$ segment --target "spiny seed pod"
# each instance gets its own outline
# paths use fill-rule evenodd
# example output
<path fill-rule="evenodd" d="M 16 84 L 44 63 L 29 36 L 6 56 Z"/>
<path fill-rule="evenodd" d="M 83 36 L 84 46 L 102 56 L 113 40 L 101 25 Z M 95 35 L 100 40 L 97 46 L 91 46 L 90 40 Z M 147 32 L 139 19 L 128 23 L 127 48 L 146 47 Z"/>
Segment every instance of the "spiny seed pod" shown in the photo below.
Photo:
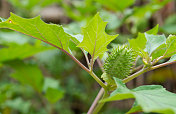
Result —
<path fill-rule="evenodd" d="M 113 50 L 109 56 L 106 60 L 104 64 L 104 69 L 107 75 L 111 77 L 116 77 L 122 79 L 126 78 L 129 74 L 133 65 L 135 58 L 134 52 L 132 50 L 125 46 L 121 46 L 123 47 L 119 47 L 114 49 Z"/>

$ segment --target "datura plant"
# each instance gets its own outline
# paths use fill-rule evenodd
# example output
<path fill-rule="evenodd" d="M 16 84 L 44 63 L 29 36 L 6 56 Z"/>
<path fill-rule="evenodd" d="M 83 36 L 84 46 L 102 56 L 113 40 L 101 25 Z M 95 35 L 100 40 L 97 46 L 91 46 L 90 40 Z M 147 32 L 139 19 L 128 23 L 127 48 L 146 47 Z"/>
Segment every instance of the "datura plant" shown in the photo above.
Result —
<path fill-rule="evenodd" d="M 33 37 L 46 43 L 57 48 L 66 54 L 72 59 L 83 69 L 93 77 L 102 88 L 97 96 L 97 97 L 88 111 L 88 114 L 94 114 L 98 113 L 106 102 L 122 100 L 131 98 L 135 99 L 134 105 L 132 107 L 127 113 L 141 112 L 142 111 L 148 113 L 150 112 L 168 114 L 176 114 L 176 94 L 172 93 L 168 91 L 160 85 L 146 85 L 142 86 L 132 89 L 128 89 L 125 84 L 126 83 L 146 72 L 152 70 L 171 64 L 175 63 L 176 57 L 176 35 L 169 35 L 166 39 L 166 35 L 157 35 L 159 26 L 157 25 L 152 29 L 144 33 L 138 33 L 137 38 L 129 39 L 127 44 L 120 46 L 116 46 L 115 48 L 108 50 L 107 48 L 108 44 L 115 39 L 119 35 L 109 35 L 105 32 L 105 28 L 107 23 L 102 20 L 98 13 L 94 16 L 86 26 L 82 28 L 82 33 L 78 35 L 67 34 L 61 25 L 52 24 L 48 24 L 42 21 L 39 16 L 31 19 L 27 19 L 23 18 L 11 13 L 11 16 L 7 20 L 1 19 L 0 24 L 0 28 L 7 28 L 24 34 Z M 78 59 L 76 59 L 69 46 L 70 41 L 71 42 L 75 43 L 77 47 L 81 49 L 86 59 L 88 67 L 84 66 Z M 100 63 L 99 65 L 103 72 L 101 78 L 94 73 L 94 64 L 97 59 Z M 108 52 L 109 55 L 103 64 L 102 59 L 103 55 Z M 139 66 L 135 65 L 139 59 L 144 63 Z M 168 60 L 165 63 L 159 64 L 161 59 Z M 91 56 L 91 58 L 88 58 L 88 52 Z M 169 60 L 164 58 L 170 58 Z"/>

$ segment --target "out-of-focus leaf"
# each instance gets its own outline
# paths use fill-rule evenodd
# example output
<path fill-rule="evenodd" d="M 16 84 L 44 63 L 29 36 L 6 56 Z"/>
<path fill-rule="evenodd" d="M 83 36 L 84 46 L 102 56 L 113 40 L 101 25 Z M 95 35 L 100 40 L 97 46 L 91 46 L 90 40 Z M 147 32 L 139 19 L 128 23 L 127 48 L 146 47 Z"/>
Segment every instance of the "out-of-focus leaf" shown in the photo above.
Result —
<path fill-rule="evenodd" d="M 54 80 L 53 78 L 46 77 L 44 80 L 43 91 L 47 91 L 48 88 L 53 88 L 57 89 L 59 86 L 59 81 L 58 80 Z"/>
<path fill-rule="evenodd" d="M 135 0 L 96 0 L 99 2 L 110 9 L 115 10 L 115 11 L 118 10 L 122 11 L 126 8 L 130 6 L 135 3 Z"/>
<path fill-rule="evenodd" d="M 51 88 L 49 87 L 46 92 L 45 96 L 48 100 L 49 102 L 54 103 L 61 99 L 62 97 L 63 99 L 64 94 L 63 90 L 59 89 L 61 90 L 55 88 Z"/>
<path fill-rule="evenodd" d="M 170 34 L 175 34 L 176 32 L 176 20 L 175 22 L 176 18 L 176 14 L 169 16 L 165 21 L 163 26 L 161 28 L 162 31 Z"/>
<path fill-rule="evenodd" d="M 153 112 L 167 114 L 175 114 L 176 112 L 176 94 L 170 92 L 166 90 L 162 86 L 156 85 L 151 85 L 141 86 L 134 89 L 130 90 L 125 86 L 120 79 L 116 78 L 114 78 L 118 88 L 113 92 L 111 93 L 110 97 L 109 97 L 101 101 L 103 102 L 119 100 L 122 100 L 131 98 L 135 98 L 137 103 L 137 106 L 140 106 L 141 108 L 137 108 L 135 108 L 137 112 L 138 109 L 141 110 L 141 109 L 145 112 Z"/>
<path fill-rule="evenodd" d="M 102 19 L 108 22 L 107 26 L 107 30 L 114 30 L 120 26 L 122 22 L 122 19 L 118 18 L 119 17 L 115 14 L 104 10 L 100 12 L 100 17 L 101 15 Z"/>
<path fill-rule="evenodd" d="M 16 43 L 20 45 L 27 43 L 28 43 L 28 39 L 26 38 L 29 36 L 25 37 L 27 36 L 16 32 L 0 32 L 0 44 L 5 45 L 10 45 L 12 43 Z"/>
<path fill-rule="evenodd" d="M 6 19 L 0 17 L 0 22 L 2 22 L 6 21 Z"/>
<path fill-rule="evenodd" d="M 109 43 L 117 37 L 117 35 L 109 35 L 105 33 L 105 27 L 107 23 L 103 21 L 99 15 L 99 14 L 98 12 L 85 28 L 82 29 L 84 37 L 83 40 L 83 41 L 77 46 L 82 48 L 91 54 L 92 58 L 93 59 L 95 60 L 98 56 L 102 54 L 106 51 L 107 51 L 107 48 L 106 48 Z"/>
<path fill-rule="evenodd" d="M 33 46 L 28 44 L 20 45 L 16 45 L 14 44 L 7 48 L 1 48 L 0 51 L 0 56 L 1 54 L 0 58 L 0 62 L 3 62 L 15 59 L 23 59 L 28 57 L 33 56 L 33 55 L 38 53 L 44 51 L 51 49 L 53 49 L 53 47 L 46 47 L 35 45 Z"/>
<path fill-rule="evenodd" d="M 25 19 L 15 15 L 16 14 L 11 13 L 11 16 L 6 20 L 8 21 L 2 22 L 0 24 L 0 28 L 8 28 L 22 33 L 33 37 L 40 40 L 53 46 L 64 50 L 68 52 L 70 52 L 69 49 L 69 40 L 73 37 L 66 33 L 65 33 L 62 27 L 63 26 L 61 26 L 54 24 L 47 24 L 40 19 L 40 16 L 30 19 Z"/>
<path fill-rule="evenodd" d="M 132 17 L 136 19 L 136 22 L 139 20 L 137 19 L 150 18 L 151 15 L 155 12 L 160 9 L 166 4 L 170 1 L 172 0 L 161 0 L 163 1 L 159 0 L 151 0 L 149 3 L 143 6 L 137 7 L 134 8 L 133 16 Z"/>
<path fill-rule="evenodd" d="M 64 94 L 64 91 L 59 87 L 59 83 L 58 80 L 55 80 L 51 78 L 45 78 L 44 82 L 43 91 L 45 92 L 45 96 L 48 100 L 49 102 L 54 103 L 55 103 L 62 98 L 63 98 Z"/>
<path fill-rule="evenodd" d="M 43 76 L 39 68 L 37 68 L 39 67 L 35 65 L 25 64 L 23 62 L 19 61 L 13 61 L 15 62 L 11 62 L 7 63 L 16 71 L 10 75 L 12 76 L 12 77 L 17 80 L 23 84 L 25 84 L 29 85 L 35 89 L 36 90 L 40 92 L 42 91 L 43 83 Z"/>
<path fill-rule="evenodd" d="M 26 114 L 29 113 L 29 110 L 31 106 L 31 103 L 28 101 L 24 101 L 24 100 L 20 98 L 15 98 L 17 99 L 11 100 L 6 101 L 4 105 L 13 109 L 21 112 L 22 113 Z"/>

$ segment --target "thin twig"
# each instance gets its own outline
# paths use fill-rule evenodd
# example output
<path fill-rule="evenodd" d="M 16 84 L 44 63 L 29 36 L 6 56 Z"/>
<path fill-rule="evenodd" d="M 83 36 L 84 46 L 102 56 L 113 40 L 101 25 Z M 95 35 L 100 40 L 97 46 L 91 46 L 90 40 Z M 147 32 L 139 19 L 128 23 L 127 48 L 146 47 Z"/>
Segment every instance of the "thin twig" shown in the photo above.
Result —
<path fill-rule="evenodd" d="M 150 68 L 150 70 L 152 70 L 162 67 L 176 63 L 176 61 L 171 61 L 173 62 L 168 62 L 157 65 Z"/>
<path fill-rule="evenodd" d="M 106 90 L 107 90 L 107 86 L 93 73 L 95 72 L 89 72 L 90 75 L 98 82 L 100 86 L 104 88 Z"/>
<path fill-rule="evenodd" d="M 90 63 L 87 55 L 83 49 L 81 49 L 85 57 L 88 67 L 90 67 Z"/>
<path fill-rule="evenodd" d="M 87 113 L 88 114 L 92 114 L 94 110 L 98 103 L 98 100 L 99 102 L 102 97 L 104 92 L 104 90 L 105 89 L 101 88 L 98 94 L 92 104 Z"/>
<path fill-rule="evenodd" d="M 174 62 L 168 62 L 164 63 L 151 67 L 144 68 L 141 70 L 135 73 L 130 76 L 129 76 L 123 80 L 123 83 L 126 83 L 137 77 L 142 74 L 148 71 L 149 71 L 162 67 L 176 63 L 176 61 L 172 61 Z"/>

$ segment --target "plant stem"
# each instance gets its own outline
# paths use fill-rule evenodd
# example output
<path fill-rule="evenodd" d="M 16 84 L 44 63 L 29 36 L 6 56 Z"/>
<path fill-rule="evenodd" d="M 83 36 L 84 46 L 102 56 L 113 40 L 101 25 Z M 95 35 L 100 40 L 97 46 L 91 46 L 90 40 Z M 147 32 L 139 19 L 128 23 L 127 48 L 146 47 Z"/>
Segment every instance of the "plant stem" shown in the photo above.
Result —
<path fill-rule="evenodd" d="M 101 102 L 100 104 L 99 102 L 93 111 L 93 114 L 96 114 L 100 111 L 103 106 L 104 106 L 105 102 Z M 104 91 L 103 97 L 100 99 L 104 99 L 108 97 L 109 95 L 107 91 Z M 100 101 L 100 100 L 99 99 L 99 101 Z"/>
<path fill-rule="evenodd" d="M 162 67 L 172 64 L 176 63 L 176 61 L 172 61 L 174 62 L 168 62 L 164 63 L 151 67 L 149 67 L 145 68 L 145 66 L 139 71 L 135 73 L 130 76 L 129 76 L 123 80 L 123 83 L 126 83 L 137 77 L 146 72 L 149 71 Z M 104 96 L 101 98 L 103 99 L 109 96 L 107 95 L 109 94 L 105 95 L 107 93 L 106 91 L 105 93 L 103 87 L 99 92 L 96 98 L 93 103 L 88 112 L 88 114 L 94 114 L 98 113 L 104 104 L 105 103 L 97 103 L 99 102 L 102 95 L 104 94 Z M 154 64 L 157 62 L 152 63 Z"/>
<path fill-rule="evenodd" d="M 148 71 L 149 71 L 162 67 L 172 64 L 176 63 L 176 61 L 172 61 L 174 62 L 168 62 L 164 63 L 151 67 L 144 68 L 141 70 L 135 73 L 130 76 L 129 76 L 123 80 L 123 83 L 126 83 L 137 77 L 142 74 Z M 144 67 L 145 67 L 145 66 L 144 65 Z"/>
<path fill-rule="evenodd" d="M 174 62 L 168 62 L 157 65 L 150 68 L 150 70 L 152 70 L 162 67 L 176 63 L 176 61 L 172 61 Z"/>
<path fill-rule="evenodd" d="M 90 65 L 89 60 L 87 55 L 83 49 L 81 49 L 85 57 L 88 67 L 90 67 Z"/>
<path fill-rule="evenodd" d="M 101 88 L 98 94 L 92 104 L 87 113 L 88 114 L 92 114 L 94 110 L 97 105 L 99 100 L 100 100 L 104 93 L 104 89 L 102 88 Z"/>
<path fill-rule="evenodd" d="M 106 90 L 107 90 L 107 86 L 96 76 L 93 72 L 89 72 L 90 75 L 98 82 L 100 86 L 104 88 Z"/>
<path fill-rule="evenodd" d="M 142 74 L 148 71 L 149 68 L 144 68 L 139 71 L 135 73 L 130 76 L 126 77 L 128 78 L 123 79 L 123 83 L 126 83 L 137 77 Z"/>

